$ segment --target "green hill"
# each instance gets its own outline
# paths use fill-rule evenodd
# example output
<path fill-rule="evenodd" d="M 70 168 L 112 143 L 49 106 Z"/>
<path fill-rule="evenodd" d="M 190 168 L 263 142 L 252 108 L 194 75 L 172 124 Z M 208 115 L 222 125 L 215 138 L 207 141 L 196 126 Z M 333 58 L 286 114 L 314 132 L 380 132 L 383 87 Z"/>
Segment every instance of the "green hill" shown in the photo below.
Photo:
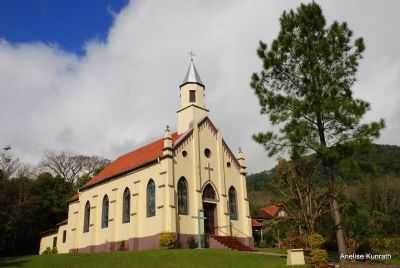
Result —
<path fill-rule="evenodd" d="M 355 160 L 359 162 L 361 167 L 357 169 L 350 167 L 343 171 L 343 180 L 348 183 L 367 178 L 373 178 L 389 176 L 394 177 L 400 177 L 400 146 L 392 145 L 386 145 L 374 144 L 368 154 L 360 154 L 355 157 Z M 274 195 L 271 190 L 271 185 L 274 174 L 275 168 L 269 170 L 247 175 L 247 187 L 250 200 L 250 206 L 252 211 L 259 207 L 269 203 L 274 197 Z"/>

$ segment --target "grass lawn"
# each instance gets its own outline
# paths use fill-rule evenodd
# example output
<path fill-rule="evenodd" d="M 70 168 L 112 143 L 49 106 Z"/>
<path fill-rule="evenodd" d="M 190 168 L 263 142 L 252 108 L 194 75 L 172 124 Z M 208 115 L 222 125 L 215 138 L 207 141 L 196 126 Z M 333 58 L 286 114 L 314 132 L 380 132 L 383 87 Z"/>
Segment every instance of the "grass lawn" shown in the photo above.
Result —
<path fill-rule="evenodd" d="M 258 251 L 271 253 L 286 254 L 287 254 L 287 249 L 285 248 L 257 248 L 256 250 Z"/>
<path fill-rule="evenodd" d="M 181 249 L 177 250 L 153 250 L 137 252 L 120 252 L 68 255 L 70 254 L 60 255 L 32 256 L 0 258 L 0 267 L 7 267 L 26 268 L 30 267 L 45 268 L 104 268 L 102 267 L 121 268 L 135 267 L 142 268 L 154 268 L 158 267 L 169 268 L 220 268 L 224 267 L 241 268 L 248 268 L 252 267 L 263 268 L 273 268 L 286 267 L 286 259 L 280 257 L 226 250 L 212 249 Z"/>
<path fill-rule="evenodd" d="M 400 265 L 400 256 L 398 257 L 396 257 L 390 260 L 389 263 L 392 264 L 396 264 Z"/>

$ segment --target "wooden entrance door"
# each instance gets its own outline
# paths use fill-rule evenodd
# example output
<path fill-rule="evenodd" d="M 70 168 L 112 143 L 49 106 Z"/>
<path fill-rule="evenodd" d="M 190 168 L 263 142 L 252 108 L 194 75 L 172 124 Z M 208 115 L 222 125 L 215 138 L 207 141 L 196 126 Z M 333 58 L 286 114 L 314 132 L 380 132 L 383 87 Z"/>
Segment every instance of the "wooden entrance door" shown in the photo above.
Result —
<path fill-rule="evenodd" d="M 206 235 L 211 235 L 215 234 L 216 220 L 216 204 L 212 203 L 204 202 L 203 205 L 204 215 L 206 218 L 204 221 L 204 230 Z"/>

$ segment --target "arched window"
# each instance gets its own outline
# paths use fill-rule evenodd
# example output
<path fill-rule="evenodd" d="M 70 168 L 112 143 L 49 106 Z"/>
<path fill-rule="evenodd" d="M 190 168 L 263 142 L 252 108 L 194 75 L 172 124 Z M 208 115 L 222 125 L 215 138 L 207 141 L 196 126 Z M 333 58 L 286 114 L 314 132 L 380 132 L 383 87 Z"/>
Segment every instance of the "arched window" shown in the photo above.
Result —
<path fill-rule="evenodd" d="M 151 178 L 147 186 L 147 217 L 155 216 L 155 210 L 156 206 L 155 201 L 155 184 L 153 180 Z"/>
<path fill-rule="evenodd" d="M 123 197 L 123 217 L 122 222 L 125 223 L 129 223 L 130 221 L 130 209 L 131 197 L 129 188 L 127 188 L 124 190 Z"/>
<path fill-rule="evenodd" d="M 107 195 L 105 195 L 103 199 L 102 206 L 102 219 L 101 226 L 102 228 L 106 228 L 108 227 L 109 217 L 109 200 Z"/>
<path fill-rule="evenodd" d="M 64 244 L 66 242 L 67 230 L 64 230 L 63 233 L 63 239 L 62 240 Z"/>
<path fill-rule="evenodd" d="M 228 195 L 229 199 L 229 205 L 230 219 L 235 220 L 239 219 L 238 218 L 237 207 L 237 200 L 236 191 L 234 187 L 232 187 L 234 186 L 230 187 Z"/>
<path fill-rule="evenodd" d="M 203 191 L 203 192 L 202 196 L 203 200 L 207 200 L 216 201 L 216 194 L 214 190 L 214 189 L 211 184 L 207 184 Z"/>
<path fill-rule="evenodd" d="M 84 221 L 83 232 L 89 232 L 90 218 L 90 203 L 91 202 L 87 201 L 85 206 L 84 213 Z"/>
<path fill-rule="evenodd" d="M 184 215 L 188 214 L 188 188 L 186 179 L 183 177 L 181 177 L 178 182 L 177 191 L 178 189 L 178 214 L 184 214 Z"/>

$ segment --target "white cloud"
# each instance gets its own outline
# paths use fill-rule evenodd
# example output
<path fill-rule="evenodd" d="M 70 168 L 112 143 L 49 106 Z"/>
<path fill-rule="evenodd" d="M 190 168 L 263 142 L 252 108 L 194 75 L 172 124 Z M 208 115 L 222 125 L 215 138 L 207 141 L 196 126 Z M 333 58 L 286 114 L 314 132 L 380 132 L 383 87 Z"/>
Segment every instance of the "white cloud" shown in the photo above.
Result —
<path fill-rule="evenodd" d="M 206 99 L 211 118 L 222 131 L 228 143 L 235 151 L 240 145 L 246 150 L 250 172 L 267 169 L 274 165 L 274 160 L 267 158 L 262 148 L 251 140 L 251 134 L 270 127 L 265 118 L 260 117 L 257 99 L 249 87 L 250 74 L 260 69 L 260 63 L 255 53 L 259 39 L 270 42 L 278 32 L 278 19 L 284 9 L 298 6 L 298 1 L 138 1 L 131 3 L 117 15 L 105 43 L 90 39 L 85 47 L 86 55 L 79 58 L 54 46 L 40 43 L 33 43 L 14 45 L 2 40 L 0 47 L 0 144 L 11 144 L 16 153 L 25 161 L 37 162 L 45 150 L 66 150 L 99 155 L 112 158 L 152 139 L 161 136 L 166 124 L 175 125 L 179 94 L 178 86 L 185 73 L 188 62 L 188 50 L 194 50 L 197 55 L 196 63 L 202 78 L 206 84 Z M 397 2 L 369 3 L 360 8 L 358 1 L 335 2 L 321 3 L 328 19 L 346 20 L 357 36 L 362 35 L 366 38 L 367 49 L 360 73 L 359 83 L 355 88 L 355 94 L 371 102 L 372 109 L 367 118 L 373 119 L 382 117 L 388 120 L 388 126 L 379 141 L 384 143 L 400 144 L 399 133 L 398 105 L 400 96 L 399 85 L 400 57 L 397 52 L 398 36 L 394 34 L 400 19 L 395 13 Z M 375 18 L 375 23 L 370 23 L 370 18 Z"/>

